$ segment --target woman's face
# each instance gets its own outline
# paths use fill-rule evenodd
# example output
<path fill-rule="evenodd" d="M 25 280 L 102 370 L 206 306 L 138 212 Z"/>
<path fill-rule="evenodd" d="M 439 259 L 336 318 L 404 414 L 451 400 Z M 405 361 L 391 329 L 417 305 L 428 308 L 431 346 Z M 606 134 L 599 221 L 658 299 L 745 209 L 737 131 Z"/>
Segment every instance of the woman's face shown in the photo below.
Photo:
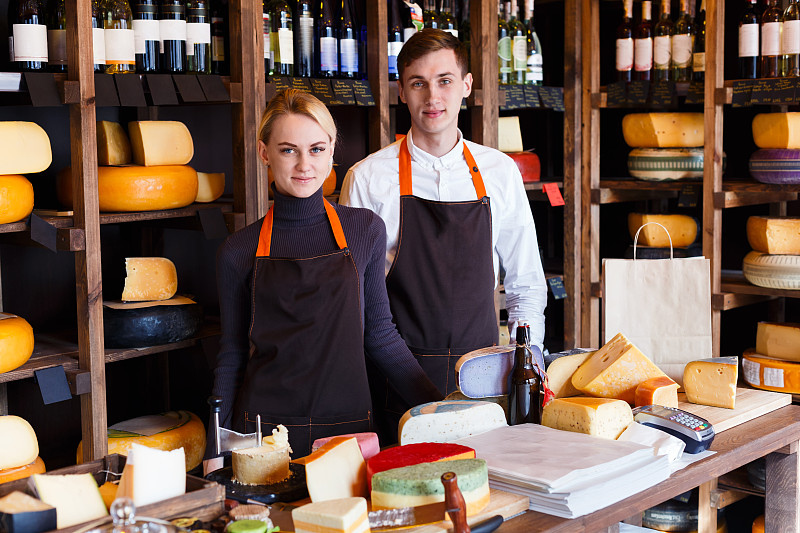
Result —
<path fill-rule="evenodd" d="M 306 198 L 312 195 L 322 186 L 332 167 L 333 155 L 333 146 L 328 135 L 316 121 L 304 115 L 296 114 L 287 114 L 277 119 L 274 123 L 268 144 L 258 141 L 258 150 L 262 161 L 270 167 L 275 183 L 277 191 L 282 194 L 302 198 Z"/>

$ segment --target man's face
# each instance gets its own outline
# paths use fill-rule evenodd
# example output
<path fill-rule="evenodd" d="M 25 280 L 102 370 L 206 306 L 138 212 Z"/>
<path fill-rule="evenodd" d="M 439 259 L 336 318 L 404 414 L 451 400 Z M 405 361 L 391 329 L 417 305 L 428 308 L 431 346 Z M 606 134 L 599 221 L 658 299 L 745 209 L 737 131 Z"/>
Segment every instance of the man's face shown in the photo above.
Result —
<path fill-rule="evenodd" d="M 456 131 L 459 111 L 463 99 L 471 93 L 472 77 L 469 73 L 462 77 L 461 70 L 457 63 L 455 53 L 447 48 L 426 54 L 405 67 L 402 78 L 398 83 L 400 98 L 408 107 L 413 125 L 422 134 L 434 135 Z"/>

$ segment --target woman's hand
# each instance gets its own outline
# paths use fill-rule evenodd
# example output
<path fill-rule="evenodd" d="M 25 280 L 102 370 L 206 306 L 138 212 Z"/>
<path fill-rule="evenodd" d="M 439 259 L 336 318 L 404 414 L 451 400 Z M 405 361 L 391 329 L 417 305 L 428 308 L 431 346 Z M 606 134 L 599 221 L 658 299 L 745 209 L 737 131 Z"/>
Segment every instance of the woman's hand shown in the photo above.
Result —
<path fill-rule="evenodd" d="M 222 457 L 219 457 L 203 461 L 203 472 L 204 476 L 213 471 L 223 468 L 224 458 Z"/>

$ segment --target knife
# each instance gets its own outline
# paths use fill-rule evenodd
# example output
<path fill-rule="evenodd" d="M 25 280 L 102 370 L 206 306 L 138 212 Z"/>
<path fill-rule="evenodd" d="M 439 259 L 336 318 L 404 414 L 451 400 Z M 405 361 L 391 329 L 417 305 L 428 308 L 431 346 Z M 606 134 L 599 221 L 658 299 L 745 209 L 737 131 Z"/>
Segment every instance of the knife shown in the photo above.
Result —
<path fill-rule="evenodd" d="M 262 438 L 260 418 L 260 413 L 256 419 L 256 432 L 251 434 L 243 434 L 224 428 L 220 427 L 219 416 L 223 400 L 218 396 L 212 396 L 208 398 L 208 402 L 211 407 L 211 433 L 214 438 L 214 448 L 216 455 L 221 455 L 226 452 L 253 447 L 262 446 Z"/>

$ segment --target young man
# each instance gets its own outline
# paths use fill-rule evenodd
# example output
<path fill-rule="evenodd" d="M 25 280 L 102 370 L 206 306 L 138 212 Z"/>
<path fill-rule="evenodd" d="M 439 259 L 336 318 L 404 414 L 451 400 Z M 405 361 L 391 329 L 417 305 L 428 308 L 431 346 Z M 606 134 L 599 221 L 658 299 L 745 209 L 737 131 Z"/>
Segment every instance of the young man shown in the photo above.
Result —
<path fill-rule="evenodd" d="M 392 312 L 402 337 L 440 391 L 446 395 L 456 390 L 454 367 L 459 355 L 498 343 L 498 322 L 494 305 L 494 293 L 500 268 L 505 270 L 504 285 L 511 333 L 519 323 L 530 323 L 532 343 L 542 346 L 547 291 L 539 253 L 534 223 L 521 176 L 512 159 L 496 150 L 464 140 L 457 123 L 462 99 L 470 95 L 473 79 L 467 71 L 466 50 L 457 38 L 441 30 L 426 29 L 408 39 L 398 57 L 400 99 L 409 107 L 412 125 L 407 137 L 365 158 L 350 169 L 344 181 L 340 199 L 341 204 L 369 208 L 381 216 L 387 226 L 386 280 Z M 373 399 L 376 411 L 382 405 Z"/>

